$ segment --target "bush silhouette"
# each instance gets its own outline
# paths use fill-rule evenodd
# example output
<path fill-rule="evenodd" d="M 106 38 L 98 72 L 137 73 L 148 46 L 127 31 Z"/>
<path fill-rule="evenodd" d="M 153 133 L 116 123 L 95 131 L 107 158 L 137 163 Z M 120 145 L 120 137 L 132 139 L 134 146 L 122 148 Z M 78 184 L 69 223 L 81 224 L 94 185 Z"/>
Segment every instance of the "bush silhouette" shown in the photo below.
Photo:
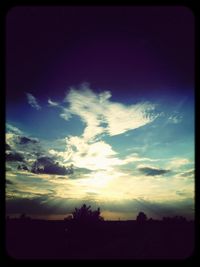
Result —
<path fill-rule="evenodd" d="M 143 222 L 147 221 L 147 215 L 143 212 L 139 212 L 139 214 L 137 216 L 136 221 L 139 222 Z"/>
<path fill-rule="evenodd" d="M 88 205 L 84 204 L 79 208 L 74 208 L 76 209 L 72 212 L 73 218 L 74 221 L 85 222 L 95 222 L 103 220 L 103 219 L 100 215 L 100 208 L 97 208 L 99 209 L 93 211 L 91 210 L 91 206 L 86 206 Z"/>

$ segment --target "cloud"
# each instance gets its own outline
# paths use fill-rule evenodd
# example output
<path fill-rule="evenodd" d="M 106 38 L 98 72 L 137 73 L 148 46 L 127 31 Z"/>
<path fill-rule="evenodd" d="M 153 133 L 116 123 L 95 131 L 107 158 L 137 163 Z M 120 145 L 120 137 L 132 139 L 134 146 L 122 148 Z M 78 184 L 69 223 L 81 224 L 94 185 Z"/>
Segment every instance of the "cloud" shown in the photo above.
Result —
<path fill-rule="evenodd" d="M 95 93 L 86 85 L 82 85 L 80 90 L 73 89 L 72 87 L 64 100 L 70 106 L 63 111 L 61 116 L 67 120 L 70 118 L 69 114 L 78 115 L 86 125 L 84 130 L 83 137 L 87 140 L 92 139 L 98 135 L 104 133 L 108 134 L 111 136 L 121 134 L 129 130 L 132 130 L 145 125 L 153 121 L 158 115 L 153 114 L 155 107 L 153 104 L 146 102 L 130 105 L 126 105 L 119 103 L 110 101 L 111 95 L 110 91 L 105 91 L 101 93 Z"/>
<path fill-rule="evenodd" d="M 6 179 L 6 185 L 13 185 L 14 183 L 8 179 Z"/>
<path fill-rule="evenodd" d="M 169 172 L 170 172 L 170 170 L 160 169 L 159 169 L 152 167 L 139 167 L 138 169 L 143 173 L 147 175 L 148 176 L 153 176 L 165 174 Z"/>
<path fill-rule="evenodd" d="M 11 214 L 14 213 L 14 214 L 19 213 L 24 213 L 32 215 L 35 214 L 47 214 L 55 211 L 52 209 L 46 204 L 45 203 L 45 197 L 39 197 L 32 199 L 26 198 L 8 199 L 6 202 L 6 212 Z"/>
<path fill-rule="evenodd" d="M 177 115 L 177 111 L 176 113 L 171 115 L 168 119 L 167 121 L 168 123 L 177 124 L 181 122 L 183 118 L 183 116 L 178 114 Z"/>
<path fill-rule="evenodd" d="M 137 154 L 139 153 L 133 153 L 129 155 L 123 160 L 122 164 L 125 164 L 137 162 L 147 162 L 145 161 L 156 162 L 160 160 L 158 159 L 153 159 L 145 157 L 142 157 Z"/>
<path fill-rule="evenodd" d="M 182 197 L 188 196 L 187 197 L 189 196 L 187 195 L 191 195 L 187 192 L 189 191 L 183 190 L 177 190 L 176 193 L 178 195 Z"/>
<path fill-rule="evenodd" d="M 57 103 L 54 105 L 53 101 L 49 100 L 50 105 L 55 106 L 59 106 L 63 112 L 59 115 L 66 120 L 68 120 L 74 115 L 79 116 L 81 120 L 85 123 L 85 127 L 82 136 L 68 136 L 66 139 L 66 151 L 57 151 L 54 149 L 50 149 L 49 153 L 55 156 L 61 160 L 63 160 L 63 163 L 70 162 L 77 168 L 86 168 L 92 170 L 106 170 L 110 169 L 114 166 L 128 164 L 126 163 L 142 160 L 137 157 L 128 157 L 125 159 L 119 159 L 116 152 L 112 148 L 110 145 L 103 141 L 99 141 L 100 137 L 106 134 L 112 136 L 120 134 L 132 129 L 135 129 L 153 121 L 158 116 L 153 113 L 155 107 L 152 103 L 145 102 L 132 105 L 123 105 L 123 104 L 110 101 L 111 94 L 108 90 L 100 93 L 96 93 L 91 90 L 87 84 L 82 84 L 79 90 L 71 87 L 63 102 L 68 104 L 68 107 L 64 107 Z M 145 160 L 149 160 L 146 157 Z"/>
<path fill-rule="evenodd" d="M 41 107 L 38 103 L 36 99 L 32 94 L 28 93 L 26 93 L 27 98 L 28 102 L 31 106 L 37 110 L 40 110 L 41 108 Z"/>
<path fill-rule="evenodd" d="M 11 149 L 10 145 L 6 143 L 6 150 L 11 150 Z"/>
<path fill-rule="evenodd" d="M 73 173 L 68 176 L 68 179 L 73 180 L 87 179 L 88 177 L 88 176 L 92 175 L 93 171 L 89 169 L 85 168 L 77 168 L 77 167 L 73 169 Z"/>
<path fill-rule="evenodd" d="M 25 164 L 22 164 L 18 165 L 17 169 L 20 170 L 30 171 L 29 170 L 29 169 Z"/>
<path fill-rule="evenodd" d="M 59 103 L 55 102 L 50 99 L 48 99 L 48 102 L 49 106 L 55 107 L 59 106 Z"/>
<path fill-rule="evenodd" d="M 186 171 L 181 173 L 180 175 L 183 177 L 194 177 L 194 173 L 195 175 L 194 170 L 195 169 L 190 169 L 192 170 L 188 170 Z"/>
<path fill-rule="evenodd" d="M 71 162 L 73 164 L 77 167 L 80 168 L 86 168 L 92 170 L 99 170 L 104 169 L 108 170 L 109 168 L 113 166 L 121 163 L 121 161 L 114 155 L 118 154 L 113 150 L 111 146 L 103 141 L 99 141 L 94 143 L 88 143 L 83 137 L 71 136 L 66 139 L 67 143 L 66 152 L 57 152 L 58 155 L 63 156 L 65 161 Z M 51 153 L 55 155 L 56 153 L 55 151 L 50 151 Z"/>
<path fill-rule="evenodd" d="M 144 211 L 147 215 L 149 219 L 151 217 L 157 219 L 161 219 L 165 216 L 172 216 L 181 215 L 186 217 L 192 219 L 194 215 L 194 199 L 188 198 L 177 200 L 168 200 L 164 202 L 156 201 L 152 201 L 147 199 L 141 198 L 136 198 L 131 200 L 130 200 L 122 202 L 123 201 L 116 201 L 102 202 L 101 207 L 103 211 L 117 212 L 122 214 L 122 216 L 127 213 L 127 216 L 131 219 L 136 219 L 137 214 L 141 211 Z M 116 219 L 120 218 L 118 214 L 118 217 L 115 218 Z"/>
<path fill-rule="evenodd" d="M 53 197 L 53 192 L 52 194 L 48 194 L 31 198 L 26 197 L 26 198 L 7 199 L 6 204 L 6 213 L 9 214 L 18 214 L 25 213 L 31 215 L 47 215 L 62 214 L 64 215 L 68 213 L 71 213 L 76 206 L 80 206 L 83 202 L 83 200 L 72 199 L 66 198 L 65 199 L 57 197 Z"/>
<path fill-rule="evenodd" d="M 58 159 L 63 162 L 64 165 L 71 163 L 75 166 L 79 168 L 86 168 L 92 170 L 110 170 L 115 167 L 118 167 L 132 163 L 141 162 L 147 162 L 147 161 L 151 162 L 160 161 L 157 159 L 153 159 L 144 157 L 140 157 L 137 153 L 133 153 L 129 155 L 124 158 L 119 158 L 117 152 L 113 150 L 112 146 L 103 141 L 91 142 L 86 141 L 83 137 L 74 136 L 70 136 L 66 138 L 66 151 L 57 151 L 53 149 L 49 149 L 49 153 Z"/>
<path fill-rule="evenodd" d="M 191 161 L 186 158 L 174 158 L 170 160 L 169 165 L 170 168 L 180 168 L 182 166 L 186 165 L 190 163 L 190 162 Z"/>
<path fill-rule="evenodd" d="M 69 120 L 72 116 L 68 109 L 64 108 L 62 108 L 62 114 L 61 112 L 60 117 L 66 120 Z"/>
<path fill-rule="evenodd" d="M 6 139 L 7 143 L 10 147 L 14 147 L 18 145 L 26 145 L 23 147 L 27 147 L 29 145 L 40 143 L 39 142 L 37 138 L 34 138 L 28 137 L 23 134 L 16 134 L 11 132 L 7 132 L 9 133 L 6 133 Z"/>
<path fill-rule="evenodd" d="M 72 212 L 75 207 L 80 207 L 84 202 L 88 205 L 92 205 L 93 208 L 100 207 L 103 216 L 109 214 L 109 217 L 105 217 L 105 220 L 112 216 L 109 213 L 114 213 L 115 217 L 112 219 L 117 219 L 122 216 L 123 217 L 134 220 L 139 212 L 142 210 L 147 214 L 148 218 L 152 217 L 156 219 L 162 219 L 163 217 L 170 216 L 181 215 L 186 217 L 192 219 L 194 215 L 194 200 L 189 198 L 176 201 L 168 201 L 164 203 L 146 200 L 141 198 L 139 199 L 134 199 L 127 201 L 123 202 L 117 201 L 103 201 L 100 203 L 95 201 L 96 192 L 88 193 L 87 192 L 87 199 L 77 199 L 65 198 L 53 197 L 53 194 L 39 195 L 32 198 L 8 198 L 6 202 L 6 214 L 18 214 L 25 213 L 31 216 L 38 215 L 53 215 L 60 214 L 64 216 Z M 91 193 L 91 199 L 88 197 Z"/>
<path fill-rule="evenodd" d="M 37 139 L 29 138 L 24 136 L 20 136 L 22 137 L 19 137 L 19 142 L 18 140 L 19 144 L 26 144 L 31 143 L 35 144 L 39 142 L 38 141 Z"/>
<path fill-rule="evenodd" d="M 10 152 L 6 152 L 6 161 L 18 161 L 23 162 L 24 160 L 24 159 L 23 155 L 17 152 L 12 152 L 8 151 Z"/>
<path fill-rule="evenodd" d="M 29 160 L 32 158 L 36 158 L 36 157 L 44 152 L 38 139 L 26 136 L 24 134 L 20 135 L 21 134 L 16 134 L 9 132 L 7 133 L 6 134 L 6 150 L 10 150 L 10 151 L 23 154 L 24 158 L 28 160 Z"/>
<path fill-rule="evenodd" d="M 70 112 L 67 108 L 63 107 L 62 105 L 57 102 L 53 101 L 49 99 L 48 100 L 49 107 L 56 107 L 62 110 L 62 113 L 60 113 L 60 117 L 66 120 L 69 120 L 72 116 Z"/>
<path fill-rule="evenodd" d="M 48 157 L 39 157 L 34 163 L 32 167 L 32 172 L 35 173 L 53 174 L 64 175 L 68 175 L 73 173 L 73 171 L 72 167 L 70 168 L 65 168 L 64 166 L 60 166 L 58 162 L 54 162 L 54 161 L 52 158 Z"/>
<path fill-rule="evenodd" d="M 35 173 L 39 174 L 62 175 L 73 175 L 73 170 L 72 166 L 68 163 L 69 164 L 62 164 L 64 159 L 60 157 L 59 153 L 66 155 L 66 152 L 58 152 L 53 153 L 55 151 L 51 148 L 50 153 L 43 147 L 42 147 L 38 139 L 8 132 L 6 135 L 6 162 L 7 172 L 15 170 L 20 171 L 26 171 Z M 78 173 L 73 177 L 74 178 L 78 177 Z M 20 164 L 21 161 L 24 164 Z M 51 153 L 53 157 L 50 155 Z M 80 177 L 80 171 L 79 174 Z"/>
<path fill-rule="evenodd" d="M 23 134 L 21 130 L 14 126 L 8 123 L 6 123 L 6 131 L 12 133 L 21 135 L 22 134 Z"/>

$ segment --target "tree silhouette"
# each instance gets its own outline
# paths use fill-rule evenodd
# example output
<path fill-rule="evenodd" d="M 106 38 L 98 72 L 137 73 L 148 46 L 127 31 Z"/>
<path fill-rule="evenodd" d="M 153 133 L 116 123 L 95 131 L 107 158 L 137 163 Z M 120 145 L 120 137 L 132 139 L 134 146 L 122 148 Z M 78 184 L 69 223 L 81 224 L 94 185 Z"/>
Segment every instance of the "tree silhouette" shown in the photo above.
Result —
<path fill-rule="evenodd" d="M 100 208 L 97 208 L 99 209 L 93 211 L 91 210 L 91 206 L 86 206 L 88 205 L 84 204 L 79 208 L 75 208 L 75 209 L 72 213 L 73 217 L 73 220 L 81 222 L 88 222 L 93 221 L 91 222 L 99 221 L 103 220 L 103 217 L 100 216 Z"/>
<path fill-rule="evenodd" d="M 147 221 L 147 215 L 143 212 L 139 212 L 139 214 L 137 216 L 136 221 L 139 222 L 143 222 Z"/>

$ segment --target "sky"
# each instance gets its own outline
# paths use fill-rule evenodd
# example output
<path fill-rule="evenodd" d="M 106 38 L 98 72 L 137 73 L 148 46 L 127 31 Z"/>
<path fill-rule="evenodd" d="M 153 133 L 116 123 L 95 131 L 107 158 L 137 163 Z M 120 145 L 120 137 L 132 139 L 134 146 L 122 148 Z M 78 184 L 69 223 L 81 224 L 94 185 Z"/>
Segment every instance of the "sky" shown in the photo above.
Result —
<path fill-rule="evenodd" d="M 194 213 L 194 36 L 194 18 L 191 10 L 181 6 L 174 7 L 98 6 L 72 6 L 58 7 L 21 6 L 10 9 L 6 17 L 6 215 L 15 216 L 24 213 L 34 218 L 55 219 L 62 219 L 84 203 L 89 204 L 94 208 L 100 207 L 105 220 L 127 220 L 134 219 L 141 210 L 150 218 L 161 219 L 162 217 L 180 215 L 192 220 Z"/>

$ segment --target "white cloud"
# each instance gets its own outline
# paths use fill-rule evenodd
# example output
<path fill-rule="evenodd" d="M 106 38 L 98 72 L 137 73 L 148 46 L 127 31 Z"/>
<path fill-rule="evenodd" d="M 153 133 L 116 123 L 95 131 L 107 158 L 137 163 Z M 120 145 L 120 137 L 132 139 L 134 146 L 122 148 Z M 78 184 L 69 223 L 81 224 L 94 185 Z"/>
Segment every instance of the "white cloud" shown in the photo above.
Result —
<path fill-rule="evenodd" d="M 55 102 L 50 99 L 48 99 L 48 102 L 49 106 L 53 106 L 51 107 L 55 106 L 59 106 L 59 103 Z"/>
<path fill-rule="evenodd" d="M 152 110 L 153 110 L 154 106 L 150 104 L 146 103 L 137 104 L 135 105 L 126 106 L 117 103 L 115 104 L 111 103 L 113 104 L 108 105 L 108 110 L 105 115 L 106 115 L 106 119 L 108 123 L 108 131 L 111 136 L 121 134 L 129 130 L 138 128 L 145 125 L 146 124 L 152 122 L 155 118 L 156 117 L 152 117 L 147 113 Z"/>
<path fill-rule="evenodd" d="M 36 99 L 32 94 L 28 93 L 26 93 L 27 98 L 28 102 L 31 106 L 37 110 L 41 109 L 41 107 L 38 103 Z"/>
<path fill-rule="evenodd" d="M 147 162 L 145 161 L 156 162 L 161 160 L 159 159 L 153 159 L 139 156 L 137 153 L 133 153 L 129 155 L 123 160 L 123 164 L 127 164 L 133 162 Z"/>
<path fill-rule="evenodd" d="M 74 136 L 66 137 L 66 151 L 57 151 L 54 149 L 50 149 L 49 152 L 52 155 L 58 158 L 66 166 L 72 163 L 76 167 L 83 168 L 87 168 L 91 170 L 111 170 L 114 168 L 122 166 L 130 163 L 145 162 L 152 162 L 159 161 L 159 159 L 153 159 L 139 156 L 137 153 L 130 154 L 124 158 L 118 158 L 118 153 L 112 149 L 111 145 L 110 145 L 103 141 L 89 142 L 83 137 Z"/>
<path fill-rule="evenodd" d="M 60 113 L 60 117 L 68 121 L 72 116 L 70 111 L 66 108 L 61 105 L 57 102 L 53 101 L 50 99 L 48 99 L 49 108 L 50 107 L 54 107 L 58 108 L 62 110 L 62 113 Z"/>
<path fill-rule="evenodd" d="M 182 116 L 176 112 L 173 113 L 175 114 L 173 114 L 169 117 L 167 121 L 168 123 L 177 124 L 181 122 L 183 118 L 183 116 Z"/>
<path fill-rule="evenodd" d="M 101 93 L 97 94 L 87 87 L 85 85 L 82 90 L 78 90 L 71 88 L 64 101 L 69 104 L 69 108 L 64 110 L 63 111 L 61 116 L 68 120 L 69 118 L 69 114 L 74 114 L 80 117 L 86 125 L 84 130 L 83 137 L 87 140 L 93 139 L 100 134 L 105 133 L 109 134 L 111 136 L 121 134 L 129 130 L 138 128 L 147 124 L 153 121 L 157 116 L 152 114 L 155 107 L 154 105 L 146 102 L 132 105 L 125 105 L 117 103 L 110 101 L 111 95 L 110 91 L 105 91 Z M 66 114 L 66 118 L 65 117 L 64 114 Z"/>
<path fill-rule="evenodd" d="M 17 134 L 11 133 L 6 133 L 5 138 L 6 136 L 5 140 L 6 138 L 6 143 L 8 143 L 10 145 L 14 146 L 15 145 L 16 135 Z"/>
<path fill-rule="evenodd" d="M 186 158 L 175 158 L 171 159 L 171 160 L 168 165 L 170 168 L 178 168 L 185 165 L 190 163 L 190 161 Z"/>
<path fill-rule="evenodd" d="M 115 165 L 120 164 L 121 162 L 115 155 L 117 154 L 112 148 L 109 144 L 107 144 L 103 141 L 101 141 L 93 143 L 89 143 L 83 138 L 75 136 L 72 136 L 67 139 L 67 153 L 63 155 L 65 156 L 66 160 L 71 161 L 76 167 L 83 168 L 87 168 L 91 170 L 107 170 L 111 168 Z"/>
<path fill-rule="evenodd" d="M 73 114 L 79 116 L 86 126 L 81 137 L 73 136 L 66 138 L 66 151 L 61 152 L 51 149 L 49 153 L 59 158 L 66 164 L 71 163 L 80 168 L 87 168 L 91 170 L 110 170 L 115 166 L 124 165 L 130 162 L 141 160 L 136 155 L 132 155 L 124 159 L 119 159 L 116 155 L 117 153 L 113 150 L 111 146 L 103 141 L 98 141 L 99 137 L 104 134 L 108 134 L 111 136 L 121 134 L 129 130 L 138 128 L 154 120 L 156 116 L 150 114 L 154 107 L 152 104 L 146 103 L 141 103 L 139 104 L 126 106 L 119 103 L 110 102 L 111 94 L 108 90 L 98 94 L 97 94 L 90 90 L 87 84 L 83 84 L 80 91 L 72 88 L 63 101 L 69 104 L 68 108 L 58 105 L 62 110 L 60 116 L 68 121 Z M 49 100 L 48 102 L 51 106 L 55 106 L 53 101 Z"/>
<path fill-rule="evenodd" d="M 122 160 L 116 157 L 117 153 L 113 150 L 111 146 L 103 141 L 100 141 L 92 143 L 87 142 L 83 137 L 71 136 L 66 139 L 66 151 L 57 151 L 53 149 L 49 150 L 49 153 L 59 158 L 63 163 L 68 165 L 72 163 L 75 167 L 82 168 L 86 168 L 92 170 L 111 170 L 114 166 L 118 165 L 127 164 Z"/>
<path fill-rule="evenodd" d="M 6 129 L 8 132 L 21 135 L 22 133 L 22 131 L 16 127 L 13 126 L 13 125 L 6 123 Z"/>
<path fill-rule="evenodd" d="M 62 114 L 61 112 L 60 117 L 66 120 L 68 120 L 72 117 L 71 114 L 68 109 L 61 107 L 62 109 Z"/>

